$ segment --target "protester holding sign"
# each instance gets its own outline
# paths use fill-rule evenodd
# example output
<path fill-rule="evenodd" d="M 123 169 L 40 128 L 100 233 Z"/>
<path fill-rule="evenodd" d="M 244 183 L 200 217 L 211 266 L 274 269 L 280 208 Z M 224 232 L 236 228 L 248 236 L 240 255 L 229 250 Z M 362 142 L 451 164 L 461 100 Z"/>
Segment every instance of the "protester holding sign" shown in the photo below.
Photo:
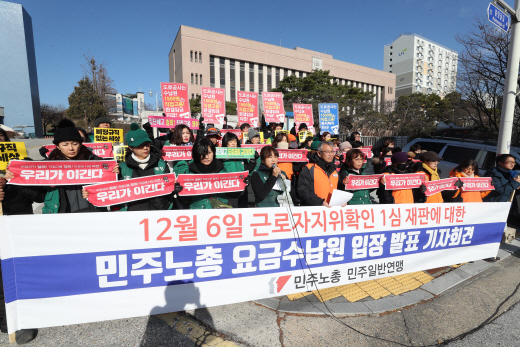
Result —
<path fill-rule="evenodd" d="M 381 181 L 380 187 L 378 190 L 379 204 L 395 204 L 414 203 L 414 197 L 412 189 L 386 190 L 384 185 Z M 383 174 L 388 175 L 402 175 L 410 173 L 408 170 L 407 159 L 407 154 L 404 152 L 395 152 L 391 157 L 391 165 L 386 166 L 384 170 L 383 169 Z"/>
<path fill-rule="evenodd" d="M 105 129 L 111 128 L 112 121 L 109 117 L 105 116 L 97 116 L 94 121 L 94 127 L 97 128 L 107 128 Z M 89 137 L 90 141 L 88 142 L 94 142 L 95 136 L 96 135 L 92 134 Z"/>
<path fill-rule="evenodd" d="M 365 155 L 358 149 L 352 149 L 346 153 L 345 161 L 341 167 L 340 173 L 340 177 L 338 185 L 338 189 L 342 190 L 346 190 L 354 194 L 350 200 L 349 199 L 348 205 L 372 204 L 370 197 L 370 193 L 372 189 L 363 189 L 349 190 L 344 187 L 349 184 L 350 176 L 362 175 L 366 175 L 364 163 Z M 381 184 L 385 184 L 386 180 L 383 175 L 380 180 Z"/>
<path fill-rule="evenodd" d="M 429 151 L 421 154 L 421 160 L 422 164 L 414 171 L 417 173 L 424 173 L 426 176 L 426 181 L 431 181 L 440 180 L 440 175 L 437 169 L 437 164 L 443 159 L 436 154 L 434 151 Z M 442 203 L 444 202 L 441 191 L 434 194 L 429 196 L 425 196 L 424 194 L 426 190 L 422 185 L 420 188 L 414 190 L 414 194 L 415 202 L 436 203 Z"/>
<path fill-rule="evenodd" d="M 510 201 L 512 195 L 520 186 L 520 176 L 517 171 L 514 170 L 516 164 L 515 157 L 509 154 L 502 154 L 496 157 L 496 167 L 488 171 L 484 175 L 484 177 L 491 177 L 495 190 L 485 197 L 482 201 L 489 202 L 505 202 Z"/>
<path fill-rule="evenodd" d="M 330 140 L 332 137 L 330 133 L 326 131 L 327 132 L 322 133 L 320 137 L 320 140 L 321 142 Z"/>
<path fill-rule="evenodd" d="M 212 128 L 214 127 L 207 129 L 206 135 L 205 136 L 213 143 L 215 147 L 218 147 L 219 145 L 218 140 L 222 139 L 222 136 L 220 132 L 217 128 Z"/>
<path fill-rule="evenodd" d="M 297 192 L 303 206 L 325 206 L 330 207 L 329 204 L 332 193 L 338 186 L 339 177 L 334 162 L 334 151 L 331 143 L 327 142 L 321 142 L 316 153 L 311 156 L 310 163 L 304 166 L 298 178 Z"/>
<path fill-rule="evenodd" d="M 260 133 L 256 130 L 253 128 L 249 128 L 248 132 L 247 133 L 248 141 L 247 139 L 246 144 L 260 144 Z"/>
<path fill-rule="evenodd" d="M 187 125 L 183 124 L 177 124 L 174 129 L 166 138 L 162 137 L 156 138 L 154 141 L 154 145 L 160 148 L 164 146 L 192 146 L 195 140 L 194 139 L 193 131 Z"/>
<path fill-rule="evenodd" d="M 273 146 L 267 146 L 262 148 L 260 156 L 261 158 L 261 163 L 258 170 L 252 173 L 251 184 L 255 199 L 255 207 L 279 207 L 278 197 L 283 194 L 283 189 L 282 184 L 286 184 L 282 180 L 288 176 L 278 167 L 278 161 L 279 153 Z"/>
<path fill-rule="evenodd" d="M 456 167 L 450 171 L 449 176 L 452 177 L 463 178 L 467 177 L 471 178 L 478 177 L 478 165 L 476 161 L 472 159 L 467 159 L 462 162 Z M 491 191 L 466 191 L 462 190 L 462 182 L 458 181 L 461 183 L 456 184 L 459 188 L 451 198 L 451 202 L 483 202 L 482 198 L 483 198 L 490 194 Z"/>
<path fill-rule="evenodd" d="M 302 166 L 301 163 L 285 162 L 281 162 L 277 164 L 281 170 L 285 172 L 287 176 L 287 178 L 291 180 L 293 176 L 294 172 L 299 172 Z M 274 148 L 287 149 L 289 148 L 289 138 L 287 133 L 280 133 L 275 136 L 272 145 Z"/>

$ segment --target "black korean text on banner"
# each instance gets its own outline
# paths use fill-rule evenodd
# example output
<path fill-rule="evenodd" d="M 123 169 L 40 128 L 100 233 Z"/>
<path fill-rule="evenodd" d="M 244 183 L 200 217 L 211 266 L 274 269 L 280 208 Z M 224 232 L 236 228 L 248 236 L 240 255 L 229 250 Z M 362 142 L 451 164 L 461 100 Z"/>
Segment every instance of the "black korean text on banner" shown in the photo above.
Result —
<path fill-rule="evenodd" d="M 175 183 L 175 174 L 159 175 L 149 176 L 113 182 L 98 184 L 84 187 L 89 193 L 89 202 L 96 206 L 101 207 L 115 205 L 169 194 L 173 192 Z"/>
<path fill-rule="evenodd" d="M 183 196 L 224 193 L 242 191 L 247 187 L 243 181 L 248 175 L 247 171 L 242 172 L 209 174 L 180 174 L 177 178 L 177 182 L 184 188 L 178 195 Z"/>
<path fill-rule="evenodd" d="M 461 180 L 463 184 L 462 189 L 464 191 L 486 191 L 495 190 L 495 186 L 491 185 L 492 179 L 491 177 L 461 177 L 460 180 Z"/>
<path fill-rule="evenodd" d="M 426 196 L 430 196 L 443 191 L 446 190 L 456 190 L 457 188 L 455 185 L 458 179 L 453 177 L 454 178 L 449 178 L 445 179 L 426 182 L 424 183 L 426 187 L 425 197 Z"/>
<path fill-rule="evenodd" d="M 385 190 L 394 190 L 411 189 L 420 187 L 425 181 L 425 175 L 421 173 L 417 174 L 390 174 L 386 175 L 386 179 Z"/>
<path fill-rule="evenodd" d="M 27 157 L 27 153 L 24 142 L 0 142 L 0 170 L 4 171 L 11 160 L 23 159 Z"/>
<path fill-rule="evenodd" d="M 163 160 L 168 161 L 176 161 L 185 160 L 187 161 L 192 160 L 192 146 L 164 146 L 161 150 Z"/>
<path fill-rule="evenodd" d="M 378 188 L 380 179 L 384 175 L 380 174 L 375 175 L 349 175 L 349 183 L 345 186 L 345 190 L 352 190 L 369 189 Z"/>
<path fill-rule="evenodd" d="M 113 146 L 111 142 L 102 142 L 98 143 L 83 143 L 84 146 L 91 149 L 93 154 L 101 158 L 114 158 L 113 147 Z M 56 147 L 56 145 L 52 144 L 48 144 L 50 145 L 44 145 L 43 147 L 47 149 L 49 150 L 46 154 L 47 158 Z"/>
<path fill-rule="evenodd" d="M 98 143 L 99 142 L 110 142 L 116 144 L 123 143 L 124 139 L 123 138 L 123 129 L 101 128 L 94 128 L 94 142 Z"/>
<path fill-rule="evenodd" d="M 17 160 L 11 162 L 8 168 L 13 173 L 14 177 L 9 182 L 9 184 L 22 185 L 38 185 L 45 186 L 68 185 L 83 185 L 96 183 L 117 181 L 117 174 L 112 172 L 117 163 L 115 160 L 83 161 L 77 161 L 73 160 L 67 161 L 21 161 Z"/>
<path fill-rule="evenodd" d="M 279 156 L 278 161 L 281 162 L 308 162 L 308 158 L 307 157 L 308 151 L 305 149 L 277 149 Z"/>

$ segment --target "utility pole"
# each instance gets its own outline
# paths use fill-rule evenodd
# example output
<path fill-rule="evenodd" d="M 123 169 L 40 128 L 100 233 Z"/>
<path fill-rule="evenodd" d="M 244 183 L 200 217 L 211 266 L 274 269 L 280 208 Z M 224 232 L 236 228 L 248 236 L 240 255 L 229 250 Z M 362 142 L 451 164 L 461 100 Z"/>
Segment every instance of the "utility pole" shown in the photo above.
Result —
<path fill-rule="evenodd" d="M 510 150 L 515 107 L 517 92 L 517 86 L 520 58 L 520 31 L 518 33 L 520 13 L 520 0 L 515 0 L 515 5 L 513 10 L 504 0 L 495 0 L 495 4 L 501 6 L 505 11 L 511 15 L 511 32 L 508 57 L 507 62 L 507 68 L 501 116 L 498 142 L 497 151 L 497 155 L 504 154 L 509 154 Z"/>

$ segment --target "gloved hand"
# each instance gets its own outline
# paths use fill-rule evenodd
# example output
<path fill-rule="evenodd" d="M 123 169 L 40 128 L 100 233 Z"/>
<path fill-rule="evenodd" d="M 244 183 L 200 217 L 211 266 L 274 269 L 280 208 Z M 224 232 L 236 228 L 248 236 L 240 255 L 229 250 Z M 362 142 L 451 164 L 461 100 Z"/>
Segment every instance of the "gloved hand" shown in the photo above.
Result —
<path fill-rule="evenodd" d="M 456 186 L 454 187 L 461 188 L 465 185 L 464 184 L 459 178 L 455 183 L 454 185 Z"/>
<path fill-rule="evenodd" d="M 145 131 L 153 130 L 152 129 L 152 128 L 149 122 L 147 122 L 143 124 L 142 127 Z"/>
<path fill-rule="evenodd" d="M 419 187 L 420 192 L 424 194 L 425 193 L 427 189 L 425 185 L 424 184 L 420 184 L 422 185 Z"/>
<path fill-rule="evenodd" d="M 181 183 L 176 182 L 174 185 L 174 193 L 176 193 L 176 194 L 182 191 L 183 189 L 182 185 L 179 184 Z"/>
<path fill-rule="evenodd" d="M 228 120 L 226 115 L 224 118 L 224 124 L 228 125 L 227 124 Z"/>
<path fill-rule="evenodd" d="M 40 155 L 44 158 L 47 158 L 47 154 L 49 151 L 48 149 L 42 146 L 39 150 Z"/>
<path fill-rule="evenodd" d="M 492 186 L 494 186 L 494 182 L 492 179 L 490 182 L 491 187 Z"/>
<path fill-rule="evenodd" d="M 246 186 L 250 184 L 251 182 L 251 178 L 252 177 L 248 176 L 244 178 L 243 181 Z"/>
<path fill-rule="evenodd" d="M 204 117 L 203 119 L 202 114 L 199 119 L 199 129 L 201 130 L 205 130 L 204 123 L 203 125 Z"/>

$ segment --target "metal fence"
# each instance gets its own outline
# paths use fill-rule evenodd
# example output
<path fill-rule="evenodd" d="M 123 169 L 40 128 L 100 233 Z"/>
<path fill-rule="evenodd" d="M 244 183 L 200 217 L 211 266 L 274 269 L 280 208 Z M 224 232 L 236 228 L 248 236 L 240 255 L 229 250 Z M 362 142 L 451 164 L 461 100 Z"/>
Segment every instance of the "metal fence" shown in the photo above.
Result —
<path fill-rule="evenodd" d="M 408 136 L 390 136 L 386 137 L 368 136 L 361 136 L 361 142 L 366 146 L 372 146 L 375 153 L 378 153 L 382 146 L 385 141 L 389 139 L 393 139 L 395 143 L 395 147 L 399 147 L 403 148 L 408 142 Z M 337 136 L 341 142 L 348 141 L 349 135 L 345 134 L 341 134 Z"/>

